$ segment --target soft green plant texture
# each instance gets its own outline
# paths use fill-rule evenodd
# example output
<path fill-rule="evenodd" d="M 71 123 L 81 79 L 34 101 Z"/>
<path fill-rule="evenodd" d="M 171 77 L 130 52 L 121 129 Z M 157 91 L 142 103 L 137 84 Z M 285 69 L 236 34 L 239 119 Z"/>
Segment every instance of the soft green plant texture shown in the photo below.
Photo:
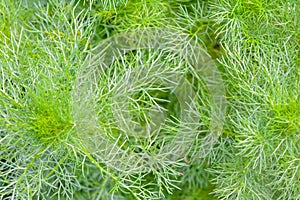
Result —
<path fill-rule="evenodd" d="M 255 0 L 161 0 L 113 0 L 29 1 L 0 0 L 0 199 L 207 199 L 292 199 L 300 199 L 300 62 L 300 2 L 296 0 L 281 1 Z M 201 43 L 218 62 L 225 81 L 227 102 L 227 116 L 223 133 L 206 159 L 200 159 L 194 153 L 174 162 L 174 169 L 169 169 L 168 177 L 162 176 L 164 168 L 156 174 L 138 173 L 127 177 L 112 168 L 107 167 L 107 163 L 99 162 L 82 143 L 73 117 L 72 98 L 76 76 L 86 56 L 100 41 L 110 36 L 138 27 L 171 27 L 188 34 Z M 149 100 L 146 95 L 137 94 L 132 97 L 147 104 L 139 104 L 141 112 L 136 112 L 137 104 L 132 104 L 133 113 L 146 114 L 136 117 L 143 121 L 149 109 Z M 178 109 L 172 105 L 172 95 L 165 97 L 165 90 L 160 90 L 150 94 L 171 104 L 165 108 L 175 116 Z M 207 106 L 200 111 L 203 118 L 203 129 L 207 128 L 210 120 L 209 110 Z M 136 65 L 136 55 L 129 55 L 127 65 Z M 203 100 L 202 105 L 208 105 L 210 100 L 202 89 Z M 102 116 L 109 121 L 110 113 Z M 139 145 L 146 145 L 139 140 Z M 195 137 L 195 150 L 197 142 Z"/>

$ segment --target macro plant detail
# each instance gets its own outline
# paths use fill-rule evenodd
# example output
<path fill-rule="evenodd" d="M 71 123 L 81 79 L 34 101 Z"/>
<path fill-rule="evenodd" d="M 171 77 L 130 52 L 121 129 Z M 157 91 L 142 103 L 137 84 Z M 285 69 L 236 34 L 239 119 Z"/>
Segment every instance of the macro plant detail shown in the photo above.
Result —
<path fill-rule="evenodd" d="M 300 199 L 299 136 L 300 36 L 300 2 L 296 0 L 202 0 L 0 0 L 0 199 L 90 199 L 94 200 L 103 199 L 198 199 L 202 200 L 223 199 L 293 200 Z"/>
<path fill-rule="evenodd" d="M 184 165 L 184 159 L 193 149 L 191 148 L 196 138 L 202 141 L 197 144 L 197 152 L 194 153 L 197 158 L 204 158 L 213 147 L 214 143 L 221 134 L 225 115 L 225 92 L 221 76 L 213 61 L 202 47 L 185 35 L 175 30 L 153 29 L 138 29 L 114 36 L 105 40 L 97 46 L 91 56 L 88 56 L 77 78 L 76 86 L 74 94 L 74 106 L 75 120 L 83 142 L 92 153 L 102 162 L 126 176 L 139 173 L 155 173 L 157 179 L 168 180 L 168 175 L 175 172 L 174 167 Z M 212 100 L 210 131 L 201 139 L 200 134 L 206 130 L 199 130 L 204 125 L 201 121 L 201 113 L 197 110 L 202 109 L 198 103 L 201 99 L 199 90 L 202 86 L 198 83 L 202 76 Z M 162 98 L 163 92 L 169 96 L 173 94 L 174 102 L 172 107 L 165 105 L 171 103 L 169 98 Z M 126 54 L 133 51 L 137 51 L 129 56 L 130 60 L 126 59 Z M 156 49 L 148 54 L 143 49 Z M 173 115 L 176 111 L 171 112 L 177 107 L 177 115 Z M 136 55 L 137 61 L 131 57 Z M 176 61 L 176 55 L 181 59 Z M 171 181 L 165 185 L 172 185 Z M 164 172 L 158 172 L 163 168 Z"/>

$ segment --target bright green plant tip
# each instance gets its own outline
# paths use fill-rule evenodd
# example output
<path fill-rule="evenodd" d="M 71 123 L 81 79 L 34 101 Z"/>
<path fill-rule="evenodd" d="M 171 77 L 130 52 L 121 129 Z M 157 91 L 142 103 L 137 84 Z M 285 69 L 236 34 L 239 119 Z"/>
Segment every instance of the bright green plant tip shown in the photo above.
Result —
<path fill-rule="evenodd" d="M 33 98 L 30 103 L 28 113 L 32 113 L 29 116 L 29 123 L 32 128 L 32 136 L 39 140 L 43 143 L 48 144 L 53 144 L 61 142 L 67 137 L 68 130 L 73 126 L 73 120 L 71 117 L 71 109 L 69 105 L 67 100 L 62 95 L 66 94 L 60 94 L 50 93 L 50 94 L 45 91 L 40 90 L 37 94 L 29 94 Z"/>

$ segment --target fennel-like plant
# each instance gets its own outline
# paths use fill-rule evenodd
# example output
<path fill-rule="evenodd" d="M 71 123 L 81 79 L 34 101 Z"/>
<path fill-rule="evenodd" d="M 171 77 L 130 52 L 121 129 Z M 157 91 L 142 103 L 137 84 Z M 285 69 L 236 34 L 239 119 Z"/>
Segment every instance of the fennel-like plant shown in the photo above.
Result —
<path fill-rule="evenodd" d="M 0 199 L 213 199 L 300 199 L 300 151 L 300 104 L 299 100 L 300 58 L 299 52 L 300 8 L 299 1 L 237 0 L 79 0 L 62 1 L 56 0 L 30 1 L 0 0 Z M 224 94 L 226 94 L 226 116 L 225 111 Z"/>

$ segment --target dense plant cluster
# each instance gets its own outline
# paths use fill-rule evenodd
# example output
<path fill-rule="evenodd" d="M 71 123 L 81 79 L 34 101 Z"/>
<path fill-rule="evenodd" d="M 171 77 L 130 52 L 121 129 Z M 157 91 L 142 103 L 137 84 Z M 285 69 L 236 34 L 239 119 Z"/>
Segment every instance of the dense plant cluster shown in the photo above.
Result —
<path fill-rule="evenodd" d="M 300 2 L 296 0 L 162 0 L 54 0 L 28 1 L 0 0 L 0 199 L 246 199 L 291 199 L 300 199 L 300 46 Z M 226 95 L 226 116 L 223 128 L 206 147 L 203 142 L 211 132 L 211 126 L 216 119 L 213 112 L 211 92 L 206 80 L 184 59 L 173 51 L 162 51 L 158 49 L 131 50 L 112 62 L 105 70 L 95 71 L 95 81 L 91 84 L 94 96 L 90 93 L 81 74 L 87 60 L 100 51 L 98 45 L 116 35 L 149 28 L 170 30 L 188 38 L 210 55 L 222 76 Z M 78 93 L 86 99 L 78 101 Z M 193 133 L 193 137 L 187 134 L 184 138 L 181 133 Z M 181 113 L 193 116 L 194 121 Z M 173 84 L 180 88 L 173 91 Z M 183 48 L 189 43 L 181 42 Z"/>

